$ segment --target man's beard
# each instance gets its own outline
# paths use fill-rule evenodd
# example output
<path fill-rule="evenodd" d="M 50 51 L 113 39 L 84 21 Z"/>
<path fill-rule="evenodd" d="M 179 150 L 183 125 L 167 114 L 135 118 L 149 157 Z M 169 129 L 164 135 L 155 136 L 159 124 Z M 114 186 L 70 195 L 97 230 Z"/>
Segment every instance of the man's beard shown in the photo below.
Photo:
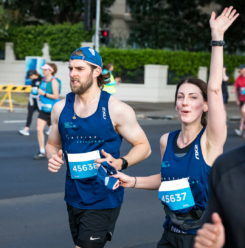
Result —
<path fill-rule="evenodd" d="M 91 87 L 93 83 L 93 81 L 92 72 L 89 77 L 86 81 L 87 82 L 81 83 L 80 80 L 76 80 L 80 82 L 79 83 L 78 85 L 72 85 L 72 81 L 71 79 L 70 86 L 70 87 L 73 93 L 76 94 L 81 95 L 87 92 Z M 74 79 L 73 80 L 74 82 Z"/>

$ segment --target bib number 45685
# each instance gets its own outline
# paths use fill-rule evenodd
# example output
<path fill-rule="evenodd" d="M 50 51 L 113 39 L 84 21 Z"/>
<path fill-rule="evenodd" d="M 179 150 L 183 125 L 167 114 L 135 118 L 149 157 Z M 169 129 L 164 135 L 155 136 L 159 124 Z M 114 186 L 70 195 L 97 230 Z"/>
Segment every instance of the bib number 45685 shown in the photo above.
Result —
<path fill-rule="evenodd" d="M 186 196 L 186 192 L 184 192 L 180 194 L 170 195 L 165 195 L 165 196 L 163 195 L 161 200 L 164 202 L 166 202 L 166 203 L 178 201 L 178 202 L 182 200 L 185 200 Z"/>
<path fill-rule="evenodd" d="M 76 165 L 73 167 L 73 171 L 78 172 L 80 172 L 90 170 L 97 169 L 96 163 L 94 163 L 92 164 Z"/>

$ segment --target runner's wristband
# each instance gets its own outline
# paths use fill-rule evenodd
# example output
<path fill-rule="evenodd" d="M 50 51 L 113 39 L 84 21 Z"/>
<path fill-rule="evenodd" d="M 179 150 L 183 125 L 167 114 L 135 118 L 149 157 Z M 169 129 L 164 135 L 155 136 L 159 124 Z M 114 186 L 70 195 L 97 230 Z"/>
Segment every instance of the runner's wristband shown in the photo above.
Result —
<path fill-rule="evenodd" d="M 210 45 L 213 46 L 224 46 L 225 45 L 225 41 L 220 40 L 222 41 L 217 41 L 211 40 Z"/>
<path fill-rule="evenodd" d="M 135 176 L 135 183 L 133 187 L 134 189 L 135 187 L 137 182 L 137 178 Z"/>

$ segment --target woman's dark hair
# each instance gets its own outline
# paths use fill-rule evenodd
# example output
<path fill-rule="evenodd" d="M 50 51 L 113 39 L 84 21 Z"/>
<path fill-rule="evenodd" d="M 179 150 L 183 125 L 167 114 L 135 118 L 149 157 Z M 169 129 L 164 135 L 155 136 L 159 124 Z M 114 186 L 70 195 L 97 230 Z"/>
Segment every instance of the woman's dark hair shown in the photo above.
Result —
<path fill-rule="evenodd" d="M 98 87 L 102 89 L 103 89 L 104 85 L 108 84 L 110 81 L 110 72 L 108 72 L 104 74 L 101 73 L 97 78 Z M 84 55 L 82 51 L 83 50 L 76 50 L 76 51 L 71 54 L 73 55 Z M 87 63 L 91 68 L 91 69 L 92 72 L 98 67 L 89 63 Z"/>
<path fill-rule="evenodd" d="M 176 105 L 178 91 L 181 85 L 185 83 L 187 83 L 195 85 L 200 89 L 204 100 L 206 102 L 208 101 L 207 96 L 207 84 L 203 81 L 199 79 L 192 77 L 188 77 L 179 81 L 176 88 L 175 97 L 175 107 Z M 203 112 L 201 119 L 201 124 L 204 126 L 208 125 L 207 124 L 207 112 Z"/>
<path fill-rule="evenodd" d="M 35 75 L 39 77 L 40 77 L 40 76 L 36 70 L 30 70 L 27 72 L 27 76 L 29 79 L 30 76 Z"/>
<path fill-rule="evenodd" d="M 113 65 L 112 63 L 111 63 L 109 63 L 105 65 L 105 68 L 108 72 L 110 69 Z"/>
<path fill-rule="evenodd" d="M 55 63 L 47 63 L 48 65 L 52 67 L 54 71 L 52 73 L 53 77 L 57 72 L 57 67 Z"/>

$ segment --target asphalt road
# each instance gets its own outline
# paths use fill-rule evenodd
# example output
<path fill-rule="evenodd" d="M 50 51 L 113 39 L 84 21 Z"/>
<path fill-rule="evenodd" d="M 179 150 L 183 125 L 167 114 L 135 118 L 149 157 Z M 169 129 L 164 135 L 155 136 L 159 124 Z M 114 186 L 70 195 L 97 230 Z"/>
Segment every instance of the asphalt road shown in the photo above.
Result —
<path fill-rule="evenodd" d="M 17 113 L 0 112 L 0 247 L 5 248 L 9 247 L 16 248 L 50 248 L 57 247 L 61 248 L 74 247 L 71 237 L 68 225 L 68 221 L 65 202 L 63 200 L 64 195 L 65 175 L 66 168 L 64 165 L 58 173 L 52 173 L 47 170 L 47 160 L 35 161 L 31 158 L 38 152 L 38 146 L 35 128 L 35 120 L 31 128 L 31 135 L 27 137 L 19 135 L 17 130 L 25 124 L 26 113 L 21 112 Z M 164 221 L 164 214 L 162 206 L 159 201 L 157 195 L 157 191 L 150 191 L 131 189 L 126 189 L 124 202 L 121 211 L 116 227 L 112 242 L 107 243 L 106 248 L 155 248 L 157 242 L 161 237 L 163 230 L 162 225 Z M 149 158 L 139 164 L 127 169 L 128 175 L 143 176 L 159 173 L 160 169 L 160 162 L 159 139 L 161 135 L 180 128 L 178 121 L 158 120 L 139 120 L 151 144 L 152 152 Z M 242 138 L 235 135 L 233 130 L 240 124 L 237 122 L 229 122 L 228 135 L 224 150 L 227 151 L 244 144 Z M 121 148 L 122 156 L 128 152 L 131 146 L 124 141 Z"/>

